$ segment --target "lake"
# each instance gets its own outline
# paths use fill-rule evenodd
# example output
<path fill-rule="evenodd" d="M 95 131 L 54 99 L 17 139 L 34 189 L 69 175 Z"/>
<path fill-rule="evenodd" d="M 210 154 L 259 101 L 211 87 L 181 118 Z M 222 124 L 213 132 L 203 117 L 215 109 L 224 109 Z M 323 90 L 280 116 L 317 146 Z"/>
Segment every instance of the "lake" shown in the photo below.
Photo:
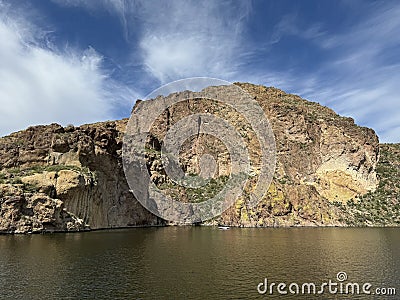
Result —
<path fill-rule="evenodd" d="M 232 228 L 224 231 L 213 227 L 161 227 L 157 228 L 138 228 L 62 234 L 0 236 L 0 299 L 219 299 L 323 299 L 399 299 L 400 291 L 400 228 Z M 341 284 L 355 283 L 372 293 L 348 296 L 339 293 Z M 307 286 L 303 283 L 314 283 L 321 295 L 301 294 L 302 287 L 307 294 Z M 337 294 L 329 293 L 327 284 L 322 290 L 322 283 L 336 282 Z M 396 288 L 397 296 L 377 296 L 377 287 L 380 293 L 392 293 Z M 281 283 L 286 284 L 280 286 L 280 292 L 276 288 Z M 371 283 L 369 289 L 364 283 Z M 285 295 L 279 294 L 286 291 Z"/>

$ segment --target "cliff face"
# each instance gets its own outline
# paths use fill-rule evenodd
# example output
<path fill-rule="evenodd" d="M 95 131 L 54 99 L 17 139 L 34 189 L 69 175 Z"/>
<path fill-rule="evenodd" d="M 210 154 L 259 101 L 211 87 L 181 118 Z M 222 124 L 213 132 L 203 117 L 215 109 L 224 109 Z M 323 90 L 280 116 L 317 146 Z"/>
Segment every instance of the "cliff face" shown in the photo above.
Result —
<path fill-rule="evenodd" d="M 77 230 L 145 225 L 161 225 L 165 222 L 144 209 L 132 195 L 125 179 L 121 161 L 122 141 L 127 120 L 122 120 L 72 127 L 62 127 L 56 124 L 32 127 L 0 139 L 0 232 L 31 232 Z M 277 151 L 277 164 L 275 176 L 266 196 L 254 209 L 248 208 L 245 194 L 229 209 L 219 217 L 208 223 L 222 223 L 238 226 L 344 225 L 354 212 L 347 209 L 347 202 L 354 203 L 362 195 L 373 192 L 379 183 L 375 172 L 379 149 L 378 139 L 373 130 L 356 126 L 352 119 L 340 117 L 330 109 L 285 93 L 281 90 L 248 84 L 238 84 L 256 99 L 268 117 L 275 135 Z M 154 182 L 168 194 L 177 196 L 184 201 L 201 201 L 215 194 L 229 175 L 229 155 L 221 142 L 210 136 L 200 135 L 189 140 L 182 146 L 181 157 L 182 168 L 190 175 L 200 172 L 198 158 L 205 153 L 214 156 L 217 162 L 217 171 L 211 183 L 203 191 L 185 190 L 173 185 L 164 172 L 160 159 L 160 142 L 170 127 L 184 117 L 194 113 L 208 113 L 223 117 L 242 133 L 248 146 L 250 157 L 257 162 L 257 144 L 251 132 L 237 115 L 229 108 L 207 101 L 188 100 L 175 105 L 159 117 L 152 130 L 148 145 L 148 166 Z M 246 189 L 252 189 L 251 180 Z M 136 109 L 145 104 L 138 102 Z M 151 101 L 163 101 L 159 98 Z"/>
<path fill-rule="evenodd" d="M 115 121 L 81 126 L 64 128 L 57 124 L 33 127 L 1 139 L 0 145 L 1 187 L 0 232 L 30 232 L 76 230 L 162 224 L 161 220 L 148 212 L 137 202 L 129 191 L 124 175 L 121 163 L 121 149 L 123 133 L 120 127 L 127 121 Z"/>
<path fill-rule="evenodd" d="M 248 84 L 237 84 L 251 94 L 261 106 L 269 120 L 275 136 L 277 152 L 277 163 L 275 175 L 266 197 L 254 208 L 249 207 L 246 193 L 235 204 L 212 223 L 222 223 L 235 226 L 282 226 L 305 225 L 344 225 L 346 211 L 337 208 L 340 202 L 345 206 L 347 201 L 376 189 L 378 182 L 375 170 L 379 149 L 378 139 L 373 130 L 355 125 L 353 119 L 341 117 L 329 108 L 304 100 L 297 96 L 288 94 L 278 89 Z M 147 146 L 155 150 L 150 156 L 152 177 L 166 193 L 189 202 L 201 201 L 216 194 L 225 177 L 229 175 L 229 157 L 226 147 L 210 135 L 197 135 L 183 145 L 180 155 L 180 161 L 186 173 L 198 174 L 200 170 L 198 160 L 201 155 L 208 154 L 217 159 L 217 175 L 213 186 L 199 191 L 187 191 L 178 187 L 166 178 L 158 153 L 159 147 L 153 145 L 160 145 L 167 131 L 181 119 L 192 114 L 207 113 L 229 121 L 245 140 L 252 161 L 257 165 L 259 151 L 256 137 L 240 115 L 227 106 L 211 101 L 188 100 L 179 103 L 170 108 L 156 120 L 152 129 L 152 142 Z M 141 106 L 148 105 L 151 110 L 151 102 L 137 104 L 136 109 L 140 110 Z M 222 92 L 224 88 L 217 88 L 217 92 L 211 90 L 210 94 Z M 251 182 L 246 188 L 249 192 L 253 187 Z M 179 94 L 171 94 L 171 98 L 181 97 Z M 162 99 L 155 99 L 156 104 L 162 102 Z"/>
<path fill-rule="evenodd" d="M 269 195 L 257 208 L 246 212 L 248 222 L 243 222 L 243 217 L 237 222 L 242 224 L 293 225 L 336 225 L 343 224 L 345 212 L 335 210 L 332 204 L 341 203 L 345 205 L 347 201 L 376 189 L 378 182 L 375 170 L 378 158 L 379 148 L 379 141 L 373 130 L 355 125 L 353 119 L 338 116 L 333 110 L 315 103 L 309 102 L 293 95 L 289 95 L 278 89 L 268 88 L 246 84 L 240 84 L 243 88 L 253 95 L 263 108 L 270 121 L 275 135 L 277 150 L 277 167 L 274 180 L 271 186 Z M 223 216 L 224 220 L 232 219 L 232 211 Z"/>
<path fill-rule="evenodd" d="M 350 201 L 345 205 L 337 205 L 340 209 L 346 212 L 346 223 L 350 225 L 359 226 L 400 226 L 400 144 L 380 144 L 380 156 L 377 168 L 377 172 L 379 179 L 379 184 L 376 190 L 368 193 L 352 201 Z"/>

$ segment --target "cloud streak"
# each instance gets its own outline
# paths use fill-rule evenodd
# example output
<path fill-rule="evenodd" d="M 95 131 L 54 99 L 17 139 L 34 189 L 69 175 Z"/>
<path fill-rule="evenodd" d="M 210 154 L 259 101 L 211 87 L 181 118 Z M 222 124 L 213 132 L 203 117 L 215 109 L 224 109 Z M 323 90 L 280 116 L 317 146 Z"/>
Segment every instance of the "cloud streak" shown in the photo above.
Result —
<path fill-rule="evenodd" d="M 100 9 L 104 9 L 118 17 L 123 27 L 126 38 L 130 38 L 129 32 L 138 31 L 138 40 L 130 41 L 136 45 L 132 48 L 131 59 L 133 64 L 141 63 L 145 67 L 146 71 L 161 83 L 188 77 L 199 76 L 221 77 L 227 79 L 231 78 L 240 71 L 241 61 L 241 55 L 246 52 L 246 45 L 244 35 L 246 20 L 251 11 L 251 1 L 179 1 L 175 0 L 167 1 L 105 1 L 96 1 L 97 5 L 93 5 L 93 2 L 78 0 L 60 1 L 54 0 L 58 3 L 70 6 L 81 6 L 92 12 Z"/>
<path fill-rule="evenodd" d="M 67 48 L 62 51 L 55 50 L 55 46 L 50 44 L 47 38 L 47 34 L 32 24 L 19 17 L 12 14 L 10 7 L 0 3 L 1 12 L 0 17 L 0 65 L 0 135 L 4 135 L 31 125 L 57 122 L 65 125 L 71 123 L 76 125 L 111 118 L 113 106 L 123 98 L 127 97 L 130 93 L 123 94 L 119 92 L 120 85 L 110 80 L 105 72 L 101 69 L 102 57 L 94 49 L 89 48 L 82 52 Z"/>
<path fill-rule="evenodd" d="M 212 1 L 199 2 L 195 1 L 189 2 L 171 1 L 151 10 L 151 14 L 147 16 L 144 30 L 139 44 L 144 63 L 152 74 L 162 82 L 166 82 L 174 79 L 202 75 L 222 77 L 231 77 L 238 72 L 239 67 L 240 55 L 243 50 L 244 41 L 241 34 L 243 30 L 244 21 L 249 10 L 243 3 L 238 2 L 239 6 L 233 8 L 227 3 Z M 219 13 L 224 10 L 224 14 Z"/>
<path fill-rule="evenodd" d="M 283 16 L 281 20 L 274 26 L 272 35 L 269 43 L 274 44 L 279 42 L 283 36 L 294 36 L 308 40 L 312 40 L 321 36 L 323 36 L 326 34 L 321 29 L 322 25 L 318 23 L 306 28 L 299 27 L 299 21 L 295 14 L 288 14 Z"/>
<path fill-rule="evenodd" d="M 341 114 L 353 117 L 358 124 L 374 128 L 377 132 L 382 142 L 400 142 L 400 98 L 398 94 L 398 82 L 400 82 L 400 62 L 395 54 L 400 52 L 400 20 L 398 16 L 400 12 L 400 5 L 396 2 L 384 5 L 378 3 L 369 7 L 364 13 L 363 17 L 349 26 L 344 34 L 329 34 L 320 23 L 312 25 L 308 28 L 300 28 L 296 18 L 284 18 L 276 27 L 275 40 L 277 43 L 282 36 L 295 34 L 296 36 L 306 38 L 305 33 L 311 33 L 314 46 L 327 57 L 318 67 L 315 72 L 288 72 L 282 75 L 280 79 L 288 89 L 297 93 L 311 100 L 320 102 L 331 107 Z"/>
<path fill-rule="evenodd" d="M 398 84 L 400 80 L 400 60 L 395 63 L 386 60 L 394 53 L 399 53 L 400 47 L 400 21 L 398 17 L 400 13 L 400 5 L 396 2 L 385 6 L 371 7 L 371 12 L 367 15 L 346 34 L 333 37 L 329 46 L 331 50 L 337 53 L 332 65 L 333 73 L 338 75 L 341 79 L 331 95 L 335 95 L 336 100 L 332 105 L 339 107 L 339 111 L 345 114 L 354 116 L 361 124 L 370 126 L 376 129 L 382 142 L 399 141 L 400 115 L 400 99 L 398 92 Z M 347 98 L 342 96 L 351 93 Z"/>

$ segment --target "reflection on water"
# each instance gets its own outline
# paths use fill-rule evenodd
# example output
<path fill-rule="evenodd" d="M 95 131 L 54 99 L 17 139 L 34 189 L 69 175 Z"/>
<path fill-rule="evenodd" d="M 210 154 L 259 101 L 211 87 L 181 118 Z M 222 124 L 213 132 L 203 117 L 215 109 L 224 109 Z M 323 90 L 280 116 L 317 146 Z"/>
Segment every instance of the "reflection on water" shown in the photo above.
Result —
<path fill-rule="evenodd" d="M 264 299 L 274 297 L 270 295 L 258 295 L 256 285 L 267 277 L 270 282 L 321 282 L 336 278 L 336 274 L 341 271 L 346 272 L 351 282 L 369 282 L 375 286 L 396 287 L 400 294 L 400 228 L 318 228 L 262 229 L 233 229 L 224 231 L 206 227 L 168 227 L 164 228 L 147 228 L 79 233 L 17 236 L 0 236 L 0 298 L 18 299 L 91 298 L 101 299 L 116 298 L 141 299 Z M 325 294 L 321 299 L 346 299 Z M 303 299 L 318 299 L 305 295 Z M 294 299 L 288 295 L 279 298 Z M 364 294 L 357 299 L 366 299 Z"/>

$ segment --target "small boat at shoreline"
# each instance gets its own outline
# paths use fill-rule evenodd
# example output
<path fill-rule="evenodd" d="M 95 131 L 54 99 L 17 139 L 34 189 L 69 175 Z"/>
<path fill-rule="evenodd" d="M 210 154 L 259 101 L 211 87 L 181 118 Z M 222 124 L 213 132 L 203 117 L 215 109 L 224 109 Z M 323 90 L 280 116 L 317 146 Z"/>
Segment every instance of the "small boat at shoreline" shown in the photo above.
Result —
<path fill-rule="evenodd" d="M 218 229 L 223 230 L 228 230 L 231 228 L 228 226 L 218 226 Z"/>

